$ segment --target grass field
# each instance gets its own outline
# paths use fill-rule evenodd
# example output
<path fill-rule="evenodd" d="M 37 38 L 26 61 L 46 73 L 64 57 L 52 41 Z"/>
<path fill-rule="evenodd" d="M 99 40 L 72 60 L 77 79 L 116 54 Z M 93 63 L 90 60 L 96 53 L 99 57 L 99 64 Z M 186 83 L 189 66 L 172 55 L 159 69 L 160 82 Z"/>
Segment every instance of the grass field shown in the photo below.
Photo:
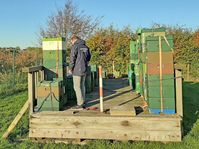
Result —
<path fill-rule="evenodd" d="M 49 144 L 34 143 L 30 141 L 19 141 L 23 138 L 27 138 L 28 134 L 28 117 L 27 112 L 25 115 L 9 137 L 8 140 L 0 140 L 0 149 L 9 148 L 13 148 L 13 149 L 17 148 L 21 149 L 26 148 L 35 149 L 40 148 L 53 149 L 58 148 L 56 149 L 69 148 L 85 148 L 106 149 L 110 148 L 119 149 L 123 148 L 126 149 L 134 148 L 153 149 L 159 148 L 164 149 L 164 148 L 173 149 L 173 148 L 178 149 L 184 148 L 191 149 L 199 149 L 199 83 L 187 82 L 183 83 L 184 111 L 184 120 L 183 118 L 184 134 L 183 141 L 180 143 L 168 143 L 166 144 L 158 142 L 125 142 L 113 141 L 99 140 L 93 141 L 84 146 L 68 144 L 69 145 L 63 144 L 59 144 L 47 143 Z M 23 104 L 27 99 L 27 91 L 21 92 L 10 96 L 4 97 L 0 97 L 0 137 L 3 133 L 9 125 L 19 111 Z"/>

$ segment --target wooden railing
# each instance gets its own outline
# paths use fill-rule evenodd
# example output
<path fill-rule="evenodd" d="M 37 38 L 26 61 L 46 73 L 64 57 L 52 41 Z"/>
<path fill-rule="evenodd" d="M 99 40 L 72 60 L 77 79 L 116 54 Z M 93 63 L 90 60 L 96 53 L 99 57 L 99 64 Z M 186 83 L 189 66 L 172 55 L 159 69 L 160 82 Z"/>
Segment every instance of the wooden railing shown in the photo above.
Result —
<path fill-rule="evenodd" d="M 29 108 L 29 115 L 30 115 L 34 112 L 34 108 L 35 94 L 35 86 L 37 82 L 44 80 L 44 67 L 42 66 L 37 66 L 33 67 L 25 68 L 24 67 L 23 72 L 27 72 L 28 74 L 28 92 Z"/>

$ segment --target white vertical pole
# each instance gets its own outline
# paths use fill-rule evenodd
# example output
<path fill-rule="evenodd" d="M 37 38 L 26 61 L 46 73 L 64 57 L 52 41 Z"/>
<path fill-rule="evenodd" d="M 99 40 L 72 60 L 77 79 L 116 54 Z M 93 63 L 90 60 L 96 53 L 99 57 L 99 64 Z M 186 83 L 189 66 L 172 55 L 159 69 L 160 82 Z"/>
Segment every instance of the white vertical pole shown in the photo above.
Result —
<path fill-rule="evenodd" d="M 102 73 L 102 66 L 99 66 L 99 88 L 100 102 L 100 112 L 103 112 L 103 86 Z"/>
<path fill-rule="evenodd" d="M 161 100 L 160 98 L 161 104 L 161 111 L 162 113 L 164 109 L 163 98 L 163 76 L 162 72 L 163 74 L 162 70 L 163 72 L 162 63 L 162 47 L 161 36 L 159 36 L 159 61 L 160 69 L 159 67 L 160 71 L 160 96 Z"/>

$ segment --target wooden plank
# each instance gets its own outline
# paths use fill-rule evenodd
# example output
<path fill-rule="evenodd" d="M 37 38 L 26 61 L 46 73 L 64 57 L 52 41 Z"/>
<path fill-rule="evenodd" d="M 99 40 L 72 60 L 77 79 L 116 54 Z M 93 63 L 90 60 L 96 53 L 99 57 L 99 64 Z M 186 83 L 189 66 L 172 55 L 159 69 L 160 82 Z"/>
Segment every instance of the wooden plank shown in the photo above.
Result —
<path fill-rule="evenodd" d="M 96 119 L 99 117 L 104 117 L 102 118 L 109 117 L 115 117 L 123 119 L 125 117 L 119 116 L 112 116 L 108 114 L 102 113 L 101 113 L 98 111 L 93 111 L 81 110 L 81 112 L 74 114 L 73 115 L 73 111 L 69 110 L 65 110 L 67 111 L 57 111 L 59 112 L 53 111 L 45 111 L 37 113 L 33 113 L 31 116 L 31 117 L 36 118 L 41 118 L 54 119 L 58 118 L 62 119 L 64 118 L 68 118 L 68 116 L 74 116 L 78 118 L 79 117 L 92 117 Z M 175 114 L 173 115 L 163 114 L 159 115 L 155 114 L 146 114 L 142 115 L 138 115 L 135 117 L 130 117 L 131 119 L 138 120 L 153 120 L 160 121 L 158 120 L 166 121 L 170 120 L 177 121 L 181 121 L 182 119 L 181 117 Z"/>
<path fill-rule="evenodd" d="M 116 106 L 112 108 L 110 108 L 110 115 L 115 116 L 135 116 L 136 114 L 135 108 L 132 106 L 129 107 L 125 106 Z"/>
<path fill-rule="evenodd" d="M 29 67 L 28 71 L 29 73 L 32 72 L 43 70 L 45 68 L 42 66 L 36 66 L 32 67 Z"/>
<path fill-rule="evenodd" d="M 29 137 L 32 138 L 70 138 L 93 139 L 104 139 L 123 140 L 133 140 L 160 141 L 172 141 L 176 142 L 181 141 L 181 132 L 179 131 L 139 131 L 141 130 L 134 131 L 133 129 L 133 131 L 129 129 L 128 131 L 120 130 L 107 130 L 99 129 L 101 130 L 79 129 L 56 129 L 52 128 L 54 129 L 31 129 L 29 133 Z"/>
<path fill-rule="evenodd" d="M 11 132 L 15 127 L 21 118 L 27 110 L 29 106 L 29 101 L 27 100 L 23 107 L 21 109 L 17 116 L 15 118 L 6 131 L 3 135 L 2 138 L 5 139 L 6 139 Z"/>
<path fill-rule="evenodd" d="M 35 92 L 35 82 L 34 73 L 28 73 L 28 98 L 30 110 L 29 109 L 29 114 L 30 116 L 33 112 L 34 107 L 32 106 L 34 106 Z"/>
<path fill-rule="evenodd" d="M 179 70 L 175 70 L 176 82 L 176 110 L 179 115 L 183 117 L 183 103 L 182 88 L 182 72 Z"/>
<path fill-rule="evenodd" d="M 40 70 L 40 81 L 43 81 L 44 79 L 44 70 Z"/>
<path fill-rule="evenodd" d="M 181 121 L 176 121 L 175 119 L 171 120 L 163 120 L 159 119 L 157 122 L 157 120 L 143 119 L 134 119 L 131 117 L 93 117 L 73 116 L 69 116 L 65 118 L 53 118 L 49 117 L 41 118 L 32 118 L 30 119 L 30 123 L 29 125 L 31 129 L 42 128 L 50 129 L 53 128 L 58 128 L 73 129 L 77 128 L 84 129 L 91 129 L 96 130 L 94 129 L 119 130 L 126 130 L 128 131 L 129 129 L 134 130 L 144 130 L 161 131 L 181 130 Z"/>
<path fill-rule="evenodd" d="M 44 67 L 42 66 L 34 66 L 32 67 L 26 67 L 22 68 L 23 73 L 24 72 L 28 72 L 29 73 L 39 71 L 44 69 Z"/>

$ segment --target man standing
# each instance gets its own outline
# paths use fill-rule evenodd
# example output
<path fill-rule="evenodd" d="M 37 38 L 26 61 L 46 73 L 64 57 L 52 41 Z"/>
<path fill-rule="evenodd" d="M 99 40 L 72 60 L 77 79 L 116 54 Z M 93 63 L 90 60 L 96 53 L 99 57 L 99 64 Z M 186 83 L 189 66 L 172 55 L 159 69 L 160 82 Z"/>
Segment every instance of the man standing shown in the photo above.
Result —
<path fill-rule="evenodd" d="M 72 47 L 70 57 L 69 73 L 72 73 L 73 75 L 73 79 L 74 89 L 76 93 L 77 101 L 77 106 L 73 108 L 77 109 L 82 108 L 83 108 L 85 100 L 85 92 L 86 94 L 85 87 L 85 82 L 88 65 L 89 62 L 91 58 L 91 55 L 89 49 L 86 45 L 85 41 L 80 39 L 78 36 L 74 35 L 72 35 L 71 39 Z"/>

